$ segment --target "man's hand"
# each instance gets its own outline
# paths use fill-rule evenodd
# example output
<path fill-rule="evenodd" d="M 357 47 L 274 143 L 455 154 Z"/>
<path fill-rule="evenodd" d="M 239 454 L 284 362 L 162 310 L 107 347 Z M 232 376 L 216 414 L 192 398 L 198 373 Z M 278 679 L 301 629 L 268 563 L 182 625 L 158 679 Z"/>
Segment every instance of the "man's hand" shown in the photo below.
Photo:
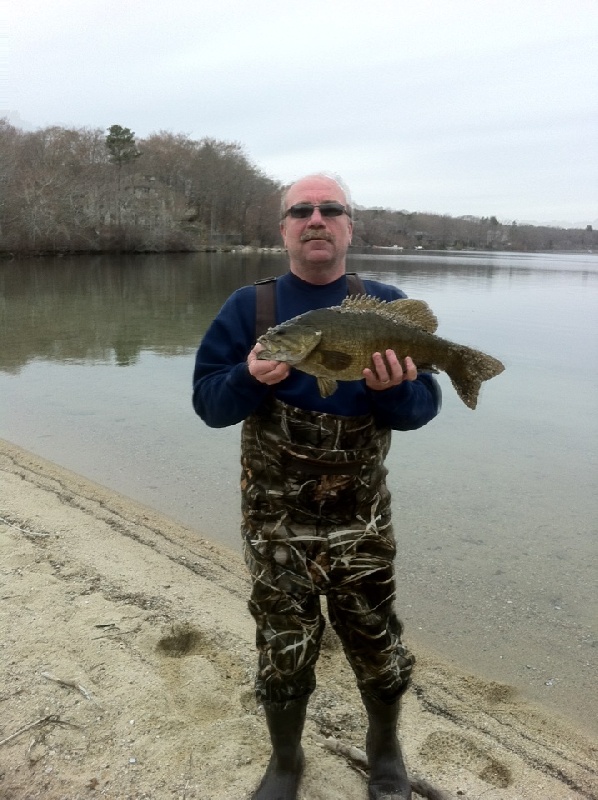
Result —
<path fill-rule="evenodd" d="M 414 363 L 410 357 L 405 357 L 402 365 L 394 351 L 389 349 L 385 351 L 385 357 L 380 353 L 374 353 L 372 357 L 374 365 L 374 369 L 367 368 L 363 370 L 363 374 L 366 384 L 370 389 L 378 391 L 385 390 L 398 385 L 405 381 L 414 381 L 417 377 L 417 369 Z"/>
<path fill-rule="evenodd" d="M 248 355 L 247 362 L 248 369 L 251 375 L 258 381 L 267 385 L 273 385 L 279 383 L 287 377 L 290 371 L 290 366 L 282 362 L 270 360 L 258 360 L 257 354 L 264 349 L 263 345 L 257 343 Z"/>

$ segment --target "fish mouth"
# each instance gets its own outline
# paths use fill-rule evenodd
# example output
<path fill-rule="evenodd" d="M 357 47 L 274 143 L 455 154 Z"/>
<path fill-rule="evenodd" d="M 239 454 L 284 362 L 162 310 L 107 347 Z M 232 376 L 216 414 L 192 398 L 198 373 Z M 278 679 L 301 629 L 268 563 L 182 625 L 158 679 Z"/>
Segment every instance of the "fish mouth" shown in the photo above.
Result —
<path fill-rule="evenodd" d="M 329 232 L 325 230 L 319 230 L 311 229 L 313 230 L 308 230 L 303 233 L 300 238 L 301 242 L 306 242 L 312 240 L 322 240 L 332 242 L 333 238 Z"/>

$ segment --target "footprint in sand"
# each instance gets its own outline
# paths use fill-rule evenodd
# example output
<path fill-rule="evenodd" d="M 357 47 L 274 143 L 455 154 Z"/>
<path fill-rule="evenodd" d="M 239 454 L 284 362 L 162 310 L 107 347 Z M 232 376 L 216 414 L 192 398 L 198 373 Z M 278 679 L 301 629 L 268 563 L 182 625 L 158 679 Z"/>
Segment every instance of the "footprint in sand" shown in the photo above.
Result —
<path fill-rule="evenodd" d="M 493 756 L 485 749 L 472 740 L 460 734 L 446 731 L 435 731 L 428 736 L 420 748 L 419 753 L 422 759 L 439 767 L 448 763 L 455 766 L 465 768 L 490 785 L 500 788 L 507 788 L 512 782 L 512 777 L 509 768 Z"/>
<path fill-rule="evenodd" d="M 174 624 L 165 635 L 160 638 L 156 646 L 156 650 L 164 656 L 172 658 L 180 658 L 191 654 L 195 652 L 201 652 L 202 636 L 201 631 L 188 624 Z"/>
<path fill-rule="evenodd" d="M 174 704 L 179 714 L 183 714 L 196 724 L 206 725 L 227 717 L 232 713 L 232 703 L 230 687 L 231 676 L 235 671 L 235 665 L 229 654 L 219 652 L 210 639 L 202 630 L 187 623 L 175 623 L 160 637 L 154 648 L 159 657 L 157 667 L 164 683 L 165 693 Z"/>

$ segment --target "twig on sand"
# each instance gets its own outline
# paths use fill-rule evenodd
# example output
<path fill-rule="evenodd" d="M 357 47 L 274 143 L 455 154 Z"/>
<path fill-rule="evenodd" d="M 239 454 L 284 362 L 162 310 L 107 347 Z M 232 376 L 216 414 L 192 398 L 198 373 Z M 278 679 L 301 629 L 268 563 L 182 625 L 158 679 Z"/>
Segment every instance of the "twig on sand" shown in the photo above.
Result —
<path fill-rule="evenodd" d="M 75 689 L 81 693 L 88 701 L 93 701 L 91 694 L 80 684 L 72 680 L 62 679 L 55 676 L 48 672 L 42 672 L 41 676 L 62 686 Z"/>
<path fill-rule="evenodd" d="M 368 770 L 369 766 L 366 753 L 362 750 L 356 747 L 352 746 L 332 737 L 317 737 L 317 740 L 327 749 L 333 753 L 344 757 L 362 770 Z"/>
<path fill-rule="evenodd" d="M 327 749 L 336 754 L 344 757 L 362 770 L 368 770 L 369 767 L 366 753 L 362 750 L 356 747 L 352 746 L 332 737 L 317 737 L 317 740 Z M 410 781 L 412 791 L 429 800 L 452 800 L 451 795 L 435 787 L 427 781 L 421 778 L 411 776 Z"/>
<path fill-rule="evenodd" d="M 20 527 L 14 523 L 4 517 L 0 517 L 0 522 L 4 523 L 10 527 L 21 532 L 28 536 L 37 537 L 48 537 L 52 535 L 52 534 L 45 532 L 37 532 L 33 531 Z"/>
<path fill-rule="evenodd" d="M 1 740 L 0 741 L 0 746 L 6 744 L 16 738 L 23 733 L 38 726 L 50 723 L 61 723 L 59 716 L 55 714 L 51 714 L 40 718 L 22 727 L 9 736 Z"/>
<path fill-rule="evenodd" d="M 95 640 L 103 638 L 117 638 L 118 636 L 122 636 L 138 632 L 142 626 L 140 624 L 133 628 L 129 630 L 120 630 L 116 624 L 111 624 L 109 625 L 102 625 L 104 626 L 96 625 L 95 628 L 102 627 L 106 628 L 106 632 L 97 636 L 91 638 Z"/>

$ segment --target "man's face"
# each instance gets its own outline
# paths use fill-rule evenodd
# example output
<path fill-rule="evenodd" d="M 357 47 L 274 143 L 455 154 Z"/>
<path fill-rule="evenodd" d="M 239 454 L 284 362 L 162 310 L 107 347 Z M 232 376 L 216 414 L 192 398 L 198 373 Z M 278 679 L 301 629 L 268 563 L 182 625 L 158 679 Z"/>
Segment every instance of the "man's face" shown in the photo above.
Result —
<path fill-rule="evenodd" d="M 307 218 L 295 219 L 288 215 L 282 220 L 280 227 L 282 238 L 289 254 L 291 270 L 301 278 L 317 283 L 331 282 L 345 272 L 345 259 L 352 235 L 352 220 L 346 213 L 339 216 L 323 216 L 317 207 Z M 345 206 L 347 201 L 342 189 L 334 180 L 323 177 L 304 178 L 293 185 L 288 192 L 286 200 L 286 209 L 299 203 L 310 203 L 315 205 L 328 202 L 335 202 Z"/>

